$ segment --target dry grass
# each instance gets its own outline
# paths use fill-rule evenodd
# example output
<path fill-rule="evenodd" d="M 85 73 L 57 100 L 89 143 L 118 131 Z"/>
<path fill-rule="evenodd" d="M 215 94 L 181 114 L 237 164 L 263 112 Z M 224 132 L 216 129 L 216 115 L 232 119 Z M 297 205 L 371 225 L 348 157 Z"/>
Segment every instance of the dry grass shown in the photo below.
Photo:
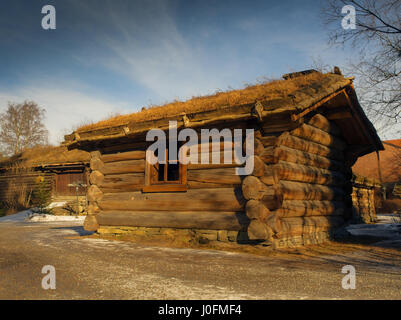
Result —
<path fill-rule="evenodd" d="M 38 165 L 54 163 L 84 162 L 89 162 L 89 153 L 76 149 L 72 150 L 68 150 L 65 146 L 60 146 L 56 147 L 52 146 L 38 146 L 33 148 L 28 149 L 21 153 L 6 159 L 7 160 L 0 161 L 0 167 L 6 168 L 10 172 L 18 172 L 19 170 L 28 168 L 34 165 Z"/>
<path fill-rule="evenodd" d="M 5 192 L 6 196 L 2 202 L 2 206 L 4 210 L 6 215 L 12 214 L 29 208 L 31 202 L 32 190 L 28 188 L 27 184 L 20 184 L 16 185 L 10 180 L 7 190 Z"/>
<path fill-rule="evenodd" d="M 90 124 L 82 126 L 76 130 L 79 132 L 126 124 L 130 122 L 137 122 L 161 119 L 167 117 L 178 115 L 184 113 L 192 113 L 206 111 L 217 110 L 224 107 L 253 103 L 257 101 L 279 99 L 288 97 L 289 94 L 309 86 L 313 82 L 318 82 L 329 75 L 318 73 L 314 73 L 288 80 L 275 80 L 255 85 L 250 85 L 243 89 L 234 90 L 223 92 L 219 92 L 209 96 L 195 97 L 184 102 L 176 101 L 159 106 L 150 107 L 139 112 L 131 114 L 112 117 L 94 124 Z"/>

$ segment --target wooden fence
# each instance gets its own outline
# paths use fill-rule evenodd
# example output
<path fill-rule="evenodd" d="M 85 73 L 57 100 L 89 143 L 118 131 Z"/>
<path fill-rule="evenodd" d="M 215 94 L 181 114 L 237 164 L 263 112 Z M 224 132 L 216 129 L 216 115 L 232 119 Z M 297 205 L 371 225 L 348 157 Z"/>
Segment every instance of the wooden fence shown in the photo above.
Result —
<path fill-rule="evenodd" d="M 0 203 L 2 202 L 11 201 L 25 194 L 29 197 L 38 185 L 37 180 L 38 177 L 43 177 L 45 182 L 46 188 L 51 192 L 53 200 L 57 200 L 57 198 L 68 196 L 75 196 L 76 194 L 75 188 L 67 186 L 69 184 L 77 182 L 87 183 L 86 178 L 86 173 L 53 173 L 37 171 L 24 171 L 26 172 L 12 173 L 4 173 L 0 175 Z M 79 188 L 79 195 L 81 196 L 86 195 L 86 188 Z"/>

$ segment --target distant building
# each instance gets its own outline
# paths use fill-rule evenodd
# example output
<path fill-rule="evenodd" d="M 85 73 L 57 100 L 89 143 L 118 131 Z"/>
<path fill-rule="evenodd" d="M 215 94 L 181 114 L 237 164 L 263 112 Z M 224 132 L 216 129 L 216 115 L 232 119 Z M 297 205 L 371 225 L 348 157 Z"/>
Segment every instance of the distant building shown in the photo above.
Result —
<path fill-rule="evenodd" d="M 88 170 L 89 164 L 89 153 L 81 150 L 68 150 L 63 146 L 56 147 L 50 146 L 40 146 L 32 148 L 12 157 L 0 160 L 0 202 L 9 199 L 11 195 L 24 191 L 29 193 L 35 189 L 37 176 L 43 177 L 52 196 L 52 201 L 60 201 L 69 200 L 76 196 L 76 189 L 67 185 L 77 182 L 87 183 Z M 79 188 L 79 195 L 86 196 L 86 188 Z"/>
<path fill-rule="evenodd" d="M 379 160 L 376 153 L 371 153 L 363 156 L 358 159 L 352 168 L 352 169 L 355 174 L 364 176 L 382 183 L 386 188 L 387 197 L 391 198 L 394 186 L 396 184 L 401 182 L 401 139 L 394 140 L 383 141 L 384 150 L 379 151 Z M 381 177 L 379 176 L 381 171 Z"/>

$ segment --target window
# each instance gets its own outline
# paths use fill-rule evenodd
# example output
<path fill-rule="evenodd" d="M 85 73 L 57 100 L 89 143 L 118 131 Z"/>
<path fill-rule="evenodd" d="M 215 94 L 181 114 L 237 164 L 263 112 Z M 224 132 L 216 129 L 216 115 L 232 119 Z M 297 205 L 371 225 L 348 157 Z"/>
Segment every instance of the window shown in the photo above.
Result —
<path fill-rule="evenodd" d="M 153 165 L 147 162 L 146 164 L 145 179 L 145 185 L 142 189 L 143 192 L 183 192 L 187 190 L 186 179 L 186 165 L 181 164 L 177 161 L 170 161 L 168 158 L 168 150 L 166 147 L 166 155 L 165 159 L 167 159 L 166 164 L 158 163 Z M 159 155 L 155 154 L 156 158 Z M 177 157 L 178 160 L 178 154 Z"/>

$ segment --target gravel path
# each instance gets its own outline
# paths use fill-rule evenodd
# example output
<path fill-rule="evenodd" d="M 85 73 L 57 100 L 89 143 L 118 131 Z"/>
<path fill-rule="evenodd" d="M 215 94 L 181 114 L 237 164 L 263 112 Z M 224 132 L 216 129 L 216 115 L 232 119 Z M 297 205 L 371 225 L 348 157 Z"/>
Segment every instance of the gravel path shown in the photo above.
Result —
<path fill-rule="evenodd" d="M 40 223 L 12 222 L 0 222 L 0 299 L 401 299 L 401 240 L 387 240 L 380 246 L 376 245 L 356 250 L 343 250 L 336 253 L 309 257 L 304 254 L 284 254 L 280 256 L 262 256 L 245 253 L 237 253 L 211 250 L 164 248 L 135 243 L 80 237 L 86 234 L 80 224 L 69 222 L 54 222 Z M 342 288 L 341 283 L 344 276 L 341 272 L 341 268 L 349 263 L 356 268 L 356 290 L 346 290 Z M 40 272 L 45 265 L 53 265 L 56 271 L 56 290 L 44 290 L 41 286 L 42 279 L 45 275 Z"/>

